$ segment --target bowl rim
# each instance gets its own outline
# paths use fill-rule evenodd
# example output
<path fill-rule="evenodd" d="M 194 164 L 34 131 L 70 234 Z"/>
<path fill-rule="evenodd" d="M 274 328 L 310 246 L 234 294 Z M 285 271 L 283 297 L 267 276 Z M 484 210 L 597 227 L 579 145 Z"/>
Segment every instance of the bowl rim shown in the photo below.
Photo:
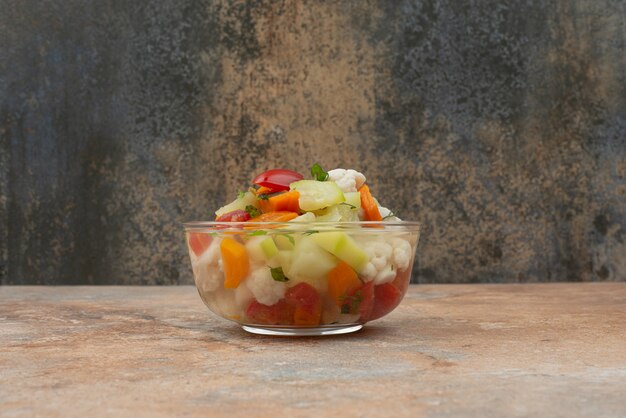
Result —
<path fill-rule="evenodd" d="M 288 229 L 293 232 L 302 231 L 309 231 L 314 228 L 325 230 L 357 229 L 366 227 L 366 231 L 396 230 L 400 228 L 419 232 L 421 228 L 421 223 L 416 221 L 363 221 L 341 222 L 330 221 L 302 222 L 295 221 L 281 222 L 249 222 L 199 221 L 182 222 L 185 231 L 200 231 L 204 230 L 215 232 L 238 230 L 261 230 L 266 229 L 275 230 Z"/>

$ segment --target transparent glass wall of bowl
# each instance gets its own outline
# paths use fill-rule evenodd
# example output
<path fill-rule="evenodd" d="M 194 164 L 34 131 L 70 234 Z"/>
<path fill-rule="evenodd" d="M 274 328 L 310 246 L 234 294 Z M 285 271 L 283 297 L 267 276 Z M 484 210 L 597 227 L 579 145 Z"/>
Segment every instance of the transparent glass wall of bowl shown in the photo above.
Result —
<path fill-rule="evenodd" d="M 388 314 L 399 304 L 407 290 L 420 233 L 419 223 L 413 222 L 288 223 L 248 223 L 193 222 L 185 224 L 186 238 L 195 283 L 201 298 L 208 308 L 218 316 L 244 325 L 247 330 L 256 329 L 262 333 L 285 335 L 320 335 L 358 329 L 360 325 Z"/>

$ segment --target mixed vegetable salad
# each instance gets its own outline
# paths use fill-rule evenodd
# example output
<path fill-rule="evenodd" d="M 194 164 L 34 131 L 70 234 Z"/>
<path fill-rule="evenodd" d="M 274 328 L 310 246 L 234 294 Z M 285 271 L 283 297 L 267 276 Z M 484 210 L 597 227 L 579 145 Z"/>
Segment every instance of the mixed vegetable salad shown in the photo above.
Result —
<path fill-rule="evenodd" d="M 384 207 L 373 197 L 363 174 L 351 169 L 336 169 L 326 172 L 318 163 L 311 167 L 311 180 L 292 170 L 272 169 L 257 176 L 248 191 L 240 191 L 235 199 L 215 212 L 218 225 L 209 230 L 187 229 L 188 245 L 196 284 L 201 296 L 210 309 L 227 318 L 248 324 L 298 326 L 315 326 L 333 324 L 363 323 L 384 316 L 398 305 L 408 286 L 417 236 L 401 227 L 386 229 L 383 223 L 401 221 L 390 210 Z M 219 230 L 234 221 L 237 230 Z M 360 221 L 377 221 L 383 224 L 349 224 Z M 338 223 L 353 226 L 340 229 L 333 227 Z"/>

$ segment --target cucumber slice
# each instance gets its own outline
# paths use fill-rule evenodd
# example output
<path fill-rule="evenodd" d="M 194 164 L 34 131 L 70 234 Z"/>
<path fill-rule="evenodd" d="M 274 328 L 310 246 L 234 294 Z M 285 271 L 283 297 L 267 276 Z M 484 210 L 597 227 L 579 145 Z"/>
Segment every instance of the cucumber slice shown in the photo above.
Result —
<path fill-rule="evenodd" d="M 296 182 L 291 183 L 290 188 L 298 191 L 300 195 L 299 200 L 299 205 L 302 210 L 307 211 L 312 211 L 338 204 L 346 200 L 342 191 L 335 182 L 329 181 L 322 182 L 314 180 L 301 180 Z"/>
<path fill-rule="evenodd" d="M 315 212 L 317 216 L 316 220 L 320 222 L 343 222 L 358 221 L 358 209 L 353 209 L 352 206 L 344 204 L 344 203 L 337 205 L 332 206 Z"/>
<path fill-rule="evenodd" d="M 311 236 L 311 239 L 322 248 L 334 255 L 348 264 L 358 273 L 365 267 L 369 259 L 367 255 L 350 236 L 343 232 L 321 232 Z"/>
<path fill-rule="evenodd" d="M 338 213 L 339 211 L 341 217 L 339 221 L 346 222 L 352 222 L 359 221 L 359 209 L 352 209 L 351 206 L 344 205 L 342 204 L 343 205 L 338 205 Z"/>
<path fill-rule="evenodd" d="M 360 192 L 349 192 L 348 193 L 344 193 L 345 199 L 345 203 L 346 203 L 353 207 L 353 209 L 357 210 L 361 208 Z"/>
<path fill-rule="evenodd" d="M 282 268 L 284 274 L 287 275 L 291 266 L 291 262 L 292 256 L 293 251 L 285 250 L 279 250 L 276 256 L 271 259 L 267 261 L 267 266 L 271 268 L 275 268 L 280 267 Z"/>
<path fill-rule="evenodd" d="M 251 237 L 245 245 L 250 258 L 256 261 L 266 261 L 278 255 L 279 251 L 274 241 L 271 237 L 266 237 L 262 236 L 260 237 Z"/>
<path fill-rule="evenodd" d="M 257 208 L 258 208 L 257 198 L 254 194 L 250 192 L 246 192 L 240 199 L 239 197 L 232 202 L 218 209 L 215 213 L 217 217 L 230 212 L 237 210 L 244 210 L 249 204 Z"/>
<path fill-rule="evenodd" d="M 279 234 L 273 236 L 275 242 L 279 250 L 293 250 L 293 249 L 295 245 L 295 239 L 293 235 L 283 234 Z"/>
<path fill-rule="evenodd" d="M 297 243 L 293 251 L 291 259 L 291 265 L 287 273 L 287 277 L 294 283 L 305 281 L 310 284 L 319 289 L 325 287 L 327 281 L 326 276 L 329 271 L 335 267 L 337 263 L 337 259 L 321 248 L 309 237 L 302 237 Z"/>
<path fill-rule="evenodd" d="M 267 237 L 265 240 L 261 241 L 260 246 L 266 259 L 270 259 L 278 255 L 279 251 L 274 241 L 271 237 Z"/>
<path fill-rule="evenodd" d="M 334 205 L 324 209 L 316 211 L 316 221 L 323 222 L 337 222 L 341 220 L 341 214 L 338 205 Z"/>

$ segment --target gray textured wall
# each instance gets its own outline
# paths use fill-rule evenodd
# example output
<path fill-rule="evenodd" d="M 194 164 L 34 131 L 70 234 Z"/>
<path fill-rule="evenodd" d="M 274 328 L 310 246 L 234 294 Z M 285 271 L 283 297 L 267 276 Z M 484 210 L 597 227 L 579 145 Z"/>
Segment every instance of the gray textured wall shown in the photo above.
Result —
<path fill-rule="evenodd" d="M 626 8 L 623 0 L 431 1 L 170 1 L 56 0 L 0 2 L 0 283 L 149 284 L 191 283 L 180 221 L 210 218 L 213 209 L 229 199 L 260 170 L 280 166 L 306 171 L 311 162 L 362 169 L 372 181 L 374 193 L 405 219 L 420 220 L 425 225 L 413 281 L 430 282 L 572 280 L 622 280 L 626 279 Z"/>

